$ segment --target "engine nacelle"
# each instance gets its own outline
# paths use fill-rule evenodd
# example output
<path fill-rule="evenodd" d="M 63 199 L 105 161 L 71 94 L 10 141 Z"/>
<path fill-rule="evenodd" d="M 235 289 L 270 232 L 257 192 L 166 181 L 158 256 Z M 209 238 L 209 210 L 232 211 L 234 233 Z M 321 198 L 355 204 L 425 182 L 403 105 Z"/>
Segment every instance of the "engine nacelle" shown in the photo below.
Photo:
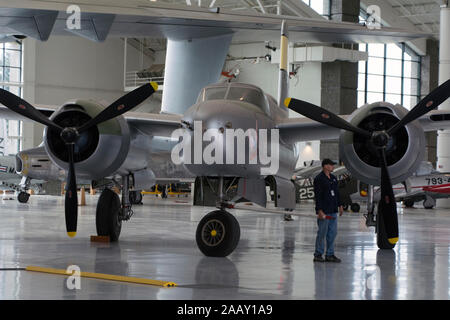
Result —
<path fill-rule="evenodd" d="M 386 156 L 390 178 L 393 184 L 402 182 L 416 171 L 424 157 L 425 153 L 425 141 L 424 132 L 418 121 L 413 121 L 403 128 L 399 129 L 390 137 L 386 150 Z M 343 162 L 347 169 L 352 173 L 355 178 L 369 184 L 376 185 L 380 185 L 380 166 L 377 159 L 377 150 L 370 140 L 362 136 L 346 131 L 342 131 L 339 141 L 340 155 Z M 386 130 L 393 126 L 395 123 L 405 116 L 408 110 L 399 104 L 395 105 L 384 102 L 379 102 L 365 105 L 353 112 L 347 120 L 356 126 L 371 131 Z"/>
<path fill-rule="evenodd" d="M 75 144 L 74 153 L 75 169 L 77 176 L 88 179 L 99 179 L 111 175 L 122 165 L 126 158 L 130 147 L 130 131 L 127 123 L 123 116 L 120 116 L 104 122 L 81 133 Z M 62 127 L 79 127 L 97 115 L 105 108 L 101 105 L 91 101 L 78 100 L 74 102 L 68 103 L 63 106 L 51 116 L 51 119 Z M 68 157 L 67 148 L 58 131 L 46 127 L 44 131 L 44 142 L 45 148 L 51 160 L 64 170 L 68 170 Z"/>

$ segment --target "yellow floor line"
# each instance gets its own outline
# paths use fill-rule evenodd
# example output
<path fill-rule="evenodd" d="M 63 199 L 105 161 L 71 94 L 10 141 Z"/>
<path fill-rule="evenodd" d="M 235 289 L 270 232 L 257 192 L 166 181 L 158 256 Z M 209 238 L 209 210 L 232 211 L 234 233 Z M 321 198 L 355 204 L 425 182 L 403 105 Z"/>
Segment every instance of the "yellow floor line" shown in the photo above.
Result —
<path fill-rule="evenodd" d="M 82 277 L 99 279 L 116 281 L 134 283 L 140 284 L 153 285 L 165 287 L 173 287 L 178 285 L 173 282 L 157 280 L 142 278 L 123 276 L 97 273 L 84 272 L 80 272 L 80 276 Z M 70 274 L 65 271 L 67 270 L 59 269 L 49 268 L 34 266 L 27 266 L 26 269 L 27 271 L 40 272 L 54 274 L 69 276 Z"/>

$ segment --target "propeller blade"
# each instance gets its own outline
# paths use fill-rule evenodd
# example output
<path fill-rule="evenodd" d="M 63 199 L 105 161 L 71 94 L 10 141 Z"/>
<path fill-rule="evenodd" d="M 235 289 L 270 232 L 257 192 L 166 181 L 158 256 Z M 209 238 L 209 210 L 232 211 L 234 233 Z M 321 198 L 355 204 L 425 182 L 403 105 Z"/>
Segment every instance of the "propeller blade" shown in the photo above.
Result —
<path fill-rule="evenodd" d="M 449 79 L 435 89 L 424 98 L 412 109 L 398 122 L 387 131 L 388 134 L 391 135 L 397 130 L 402 127 L 415 120 L 428 112 L 436 108 L 446 100 L 450 95 L 450 79 Z"/>
<path fill-rule="evenodd" d="M 391 244 L 395 244 L 398 240 L 399 233 L 398 232 L 398 219 L 395 199 L 391 181 L 389 175 L 387 165 L 386 157 L 384 148 L 381 148 L 379 152 L 379 157 L 381 169 L 381 196 L 378 209 L 378 214 L 382 214 L 386 232 L 388 240 Z"/>
<path fill-rule="evenodd" d="M 62 131 L 62 128 L 49 119 L 43 114 L 26 101 L 12 93 L 3 89 L 0 89 L 0 103 L 7 107 L 9 109 L 26 117 L 30 119 L 57 130 Z"/>
<path fill-rule="evenodd" d="M 77 225 L 77 211 L 78 207 L 77 194 L 77 186 L 75 173 L 74 162 L 74 145 L 75 144 L 71 143 L 67 145 L 68 149 L 69 161 L 69 167 L 66 184 L 65 203 L 65 212 L 66 226 L 67 232 L 69 237 L 73 237 L 76 235 Z"/>
<path fill-rule="evenodd" d="M 360 134 L 367 137 L 371 137 L 371 133 L 367 131 L 357 127 L 351 124 L 345 120 L 331 112 L 325 109 L 305 101 L 299 100 L 292 98 L 287 98 L 284 102 L 285 106 L 294 111 L 311 119 L 329 126 L 353 132 L 353 133 Z"/>
<path fill-rule="evenodd" d="M 141 103 L 153 94 L 157 90 L 158 86 L 156 82 L 150 82 L 134 90 L 123 96 L 106 108 L 95 117 L 83 125 L 79 129 L 78 127 L 78 132 L 81 132 L 90 128 L 100 123 L 114 118 L 132 109 Z"/>

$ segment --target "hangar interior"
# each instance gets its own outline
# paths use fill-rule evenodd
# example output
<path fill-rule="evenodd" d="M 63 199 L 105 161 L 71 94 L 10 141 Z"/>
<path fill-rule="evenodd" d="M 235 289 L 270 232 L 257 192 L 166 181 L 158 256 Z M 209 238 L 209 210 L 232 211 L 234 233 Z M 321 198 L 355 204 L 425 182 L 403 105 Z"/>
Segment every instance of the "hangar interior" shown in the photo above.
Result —
<path fill-rule="evenodd" d="M 0 271 L 0 299 L 180 299 L 449 299 L 450 293 L 450 201 L 440 198 L 431 212 L 418 205 L 414 208 L 405 208 L 398 204 L 401 239 L 394 250 L 378 250 L 373 230 L 364 225 L 363 213 L 349 212 L 340 218 L 336 252 L 344 261 L 340 264 L 314 264 L 312 260 L 316 223 L 313 202 L 297 203 L 292 221 L 283 221 L 283 213 L 262 209 L 256 205 L 241 205 L 231 210 L 241 225 L 241 240 L 235 251 L 226 258 L 204 257 L 195 244 L 195 229 L 198 222 L 212 208 L 192 206 L 191 197 L 162 199 L 144 194 L 142 206 L 134 206 L 131 220 L 123 224 L 121 240 L 115 244 L 89 243 L 89 236 L 95 234 L 95 208 L 98 195 L 86 195 L 86 206 L 79 206 L 79 231 L 76 238 L 67 240 L 64 231 L 64 199 L 61 195 L 61 181 L 43 182 L 44 195 L 31 197 L 27 205 L 7 200 L 10 194 L 4 193 L 2 203 L 3 222 L 0 228 L 1 267 L 6 269 L 37 265 L 64 269 L 69 265 L 79 265 L 83 271 L 172 280 L 179 285 L 175 288 L 162 288 L 87 279 L 83 278 L 80 291 L 67 289 L 65 279 L 54 275 L 29 273 L 22 271 Z M 289 42 L 288 56 L 289 96 L 320 106 L 337 114 L 348 115 L 361 106 L 381 101 L 402 105 L 409 110 L 440 84 L 450 78 L 450 71 L 439 56 L 443 44 L 450 46 L 448 30 L 442 30 L 442 18 L 450 23 L 449 2 L 439 0 L 269 0 L 150 0 L 137 2 L 172 4 L 183 10 L 223 8 L 240 14 L 277 15 L 365 24 L 371 16 L 367 10 L 374 5 L 379 8 L 382 26 L 428 34 L 429 37 L 394 43 L 339 43 Z M 36 106 L 59 106 L 76 99 L 94 100 L 105 106 L 149 81 L 156 81 L 159 89 L 133 112 L 160 113 L 164 91 L 171 89 L 165 81 L 168 65 L 168 39 L 149 37 L 109 37 L 100 42 L 68 33 L 51 35 L 45 42 L 31 37 L 0 42 L 1 88 L 13 93 Z M 231 40 L 218 82 L 247 83 L 258 87 L 276 99 L 281 56 L 279 40 L 258 41 Z M 28 121 L 0 119 L 0 155 L 13 155 L 23 150 L 37 147 L 43 143 L 44 125 Z M 446 144 L 446 130 L 425 132 L 425 160 L 440 172 L 450 172 L 450 149 Z M 325 158 L 340 160 L 338 139 L 297 142 L 298 157 L 296 167 Z M 191 76 L 172 68 L 173 77 L 195 79 L 196 69 Z M 366 283 L 375 277 L 378 281 L 376 289 Z M 289 110 L 289 118 L 299 117 L 299 113 Z M 440 107 L 450 109 L 449 100 Z"/>

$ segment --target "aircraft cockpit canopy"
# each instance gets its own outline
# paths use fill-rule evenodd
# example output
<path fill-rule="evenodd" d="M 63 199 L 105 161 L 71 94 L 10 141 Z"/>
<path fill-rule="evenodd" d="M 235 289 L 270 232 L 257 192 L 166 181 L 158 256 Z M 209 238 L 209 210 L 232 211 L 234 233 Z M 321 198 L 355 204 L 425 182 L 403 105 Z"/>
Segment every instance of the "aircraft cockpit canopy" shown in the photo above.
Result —
<path fill-rule="evenodd" d="M 198 98 L 197 103 L 202 102 L 213 100 L 228 100 L 241 101 L 249 103 L 257 107 L 267 114 L 269 114 L 269 108 L 267 99 L 262 90 L 258 87 L 246 84 L 234 83 L 224 83 L 210 86 L 203 88 Z"/>

